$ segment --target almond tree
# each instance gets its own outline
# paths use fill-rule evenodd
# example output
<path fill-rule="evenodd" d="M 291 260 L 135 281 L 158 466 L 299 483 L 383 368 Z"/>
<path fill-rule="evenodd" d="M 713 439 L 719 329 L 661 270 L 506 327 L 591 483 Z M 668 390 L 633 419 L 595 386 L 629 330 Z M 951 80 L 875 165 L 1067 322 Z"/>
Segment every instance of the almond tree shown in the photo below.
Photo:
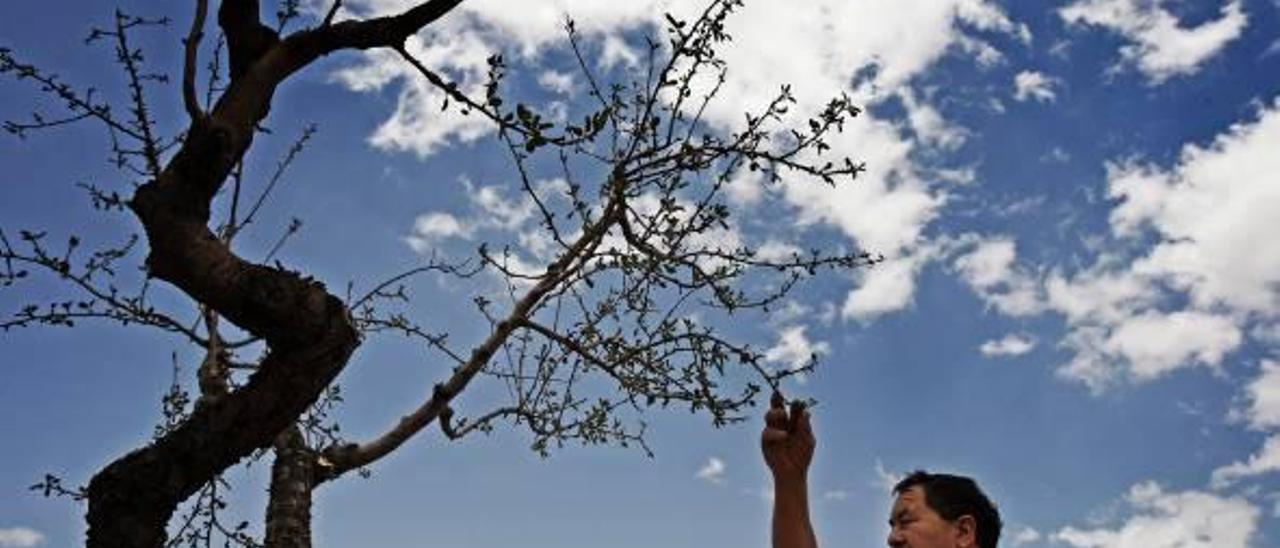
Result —
<path fill-rule="evenodd" d="M 608 83 L 584 60 L 583 41 L 568 21 L 565 35 L 589 90 L 569 123 L 557 123 L 534 107 L 516 103 L 502 84 L 507 67 L 500 55 L 491 56 L 485 93 L 474 97 L 409 53 L 405 40 L 452 11 L 462 0 L 426 0 L 397 15 L 339 21 L 339 0 L 313 26 L 285 33 L 301 17 L 296 0 L 282 0 L 275 28 L 262 23 L 258 0 L 222 0 L 215 17 L 224 39 L 204 44 L 208 0 L 193 0 L 179 87 L 187 118 L 175 136 L 163 136 L 147 97 L 167 80 L 146 70 L 144 54 L 129 43 L 139 28 L 166 23 L 116 12 L 113 26 L 90 36 L 111 45 L 125 76 L 127 104 L 119 109 L 0 48 L 0 71 L 34 84 L 65 108 L 65 114 L 5 123 L 18 136 L 88 121 L 103 126 L 123 184 L 112 188 L 85 186 L 97 208 L 131 212 L 145 239 L 144 276 L 135 292 L 117 289 L 138 240 L 85 253 L 77 236 L 56 247 L 44 231 L 0 232 L 0 283 L 12 289 L 35 275 L 63 281 L 76 299 L 21 305 L 0 327 L 65 326 L 92 319 L 165 330 L 202 350 L 197 396 L 190 402 L 179 381 L 165 399 L 165 418 L 152 441 L 102 467 L 83 490 L 65 488 L 51 476 L 38 487 L 87 499 L 87 546 L 211 545 L 215 537 L 256 546 L 246 527 L 219 522 L 221 474 L 236 463 L 274 452 L 264 543 L 269 546 L 310 546 L 310 504 L 315 488 L 376 462 L 433 423 L 451 440 L 507 422 L 527 429 L 542 454 L 569 441 L 646 446 L 640 413 L 654 407 L 680 406 L 709 415 L 715 427 L 741 420 L 744 408 L 795 370 L 772 370 L 753 346 L 725 338 L 698 314 L 740 315 L 767 311 L 801 281 L 825 270 L 859 268 L 877 260 L 864 252 L 811 250 L 772 255 L 718 239 L 733 227 L 722 190 L 731 180 L 751 171 L 774 183 L 787 176 L 831 185 L 855 178 L 863 166 L 830 150 L 826 140 L 859 110 L 841 95 L 816 113 L 799 113 L 788 86 L 734 130 L 716 127 L 702 118 L 729 70 L 716 51 L 726 41 L 725 22 L 741 0 L 714 0 L 693 20 L 668 17 L 639 69 Z M 518 186 L 535 204 L 551 250 L 531 267 L 509 248 L 481 246 L 473 259 L 455 262 L 438 259 L 387 279 L 362 295 L 337 295 L 304 273 L 237 254 L 234 244 L 312 133 L 309 127 L 251 201 L 242 164 L 270 111 L 275 90 L 291 76 L 332 52 L 391 49 L 449 98 L 444 106 L 489 120 L 510 159 Z M 334 381 L 362 342 L 384 332 L 414 336 L 451 367 L 422 403 L 369 441 L 343 440 L 327 414 L 340 397 Z M 502 292 L 474 302 L 488 330 L 477 340 L 458 343 L 418 325 L 403 281 L 422 274 L 500 281 Z M 463 418 L 450 405 L 479 378 L 506 389 L 508 402 Z M 202 319 L 193 326 L 148 301 L 147 289 L 160 281 L 184 294 Z M 212 52 L 207 86 L 199 92 L 201 45 Z M 543 185 L 537 175 L 551 165 L 565 184 Z M 280 242 L 299 229 L 294 221 Z"/>

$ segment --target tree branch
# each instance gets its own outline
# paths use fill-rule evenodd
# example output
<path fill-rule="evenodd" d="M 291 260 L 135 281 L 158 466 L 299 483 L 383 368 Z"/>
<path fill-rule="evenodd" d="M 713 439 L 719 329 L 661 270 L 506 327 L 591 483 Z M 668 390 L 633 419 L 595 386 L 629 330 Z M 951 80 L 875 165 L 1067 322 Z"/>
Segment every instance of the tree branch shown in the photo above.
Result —
<path fill-rule="evenodd" d="M 330 26 L 342 5 L 342 0 L 334 0 L 331 6 L 323 20 L 321 26 Z"/>
<path fill-rule="evenodd" d="M 143 59 L 141 53 L 132 49 L 128 40 L 129 29 L 140 24 L 149 23 L 146 20 L 128 16 L 117 9 L 116 16 L 116 31 L 107 33 L 115 38 L 117 51 L 117 58 L 126 71 L 132 106 L 131 111 L 134 118 L 133 124 L 140 134 L 142 149 L 141 154 L 146 164 L 146 174 L 151 177 L 158 177 L 161 168 L 160 147 L 159 141 L 155 135 L 154 121 L 151 119 L 144 89 L 144 80 L 157 79 L 155 75 L 144 74 L 140 65 Z M 167 80 L 167 76 L 158 78 Z"/>
<path fill-rule="evenodd" d="M 86 115 L 100 121 L 111 130 L 140 141 L 144 139 L 142 135 L 114 117 L 109 106 L 104 103 L 94 102 L 94 89 L 89 88 L 83 95 L 74 91 L 71 86 L 58 80 L 56 75 L 43 72 L 33 65 L 21 62 L 13 56 L 11 50 L 0 47 L 0 74 L 11 73 L 19 80 L 30 79 L 40 84 L 42 88 L 66 102 L 67 108 L 74 113 Z M 9 132 L 21 135 L 24 130 L 48 125 L 43 119 L 37 119 L 35 124 L 22 124 L 6 121 L 5 126 Z"/>
<path fill-rule="evenodd" d="M 322 455 L 322 465 L 317 474 L 317 483 L 336 478 L 350 470 L 368 465 L 393 451 L 436 419 L 447 408 L 450 401 L 464 390 L 470 382 L 486 365 L 524 318 L 528 317 L 544 296 L 556 288 L 583 261 L 590 256 L 608 229 L 622 213 L 621 202 L 610 201 L 598 222 L 585 230 L 573 246 L 547 268 L 547 274 L 518 301 L 504 320 L 497 322 L 495 328 L 483 342 L 475 348 L 466 363 L 456 368 L 446 382 L 435 386 L 429 399 L 412 412 L 404 416 L 387 432 L 367 443 L 332 447 Z"/>
<path fill-rule="evenodd" d="M 185 50 L 182 93 L 186 110 L 192 121 L 203 117 L 204 113 L 197 99 L 195 81 L 197 69 L 197 60 L 199 45 L 202 40 L 208 5 L 208 0 L 197 0 L 196 11 L 188 36 L 185 42 Z"/>

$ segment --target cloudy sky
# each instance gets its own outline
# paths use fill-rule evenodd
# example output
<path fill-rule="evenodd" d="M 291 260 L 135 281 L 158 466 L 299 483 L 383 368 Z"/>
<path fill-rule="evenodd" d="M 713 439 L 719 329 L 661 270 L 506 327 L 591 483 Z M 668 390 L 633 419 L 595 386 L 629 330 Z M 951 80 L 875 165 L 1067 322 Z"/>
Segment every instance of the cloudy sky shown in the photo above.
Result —
<path fill-rule="evenodd" d="M 1002 507 L 1008 546 L 1223 548 L 1280 546 L 1280 243 L 1280 4 L 1271 0 L 1086 0 L 1039 2 L 980 0 L 815 0 L 799 4 L 753 0 L 729 22 L 728 81 L 708 116 L 713 127 L 730 129 L 783 84 L 790 83 L 804 113 L 843 91 L 867 109 L 833 145 L 869 166 L 856 184 L 833 187 L 802 181 L 735 181 L 728 191 L 738 219 L 731 236 L 761 246 L 816 241 L 880 252 L 887 260 L 869 271 L 825 277 L 747 332 L 777 368 L 820 356 L 818 372 L 788 387 L 792 395 L 814 397 L 819 449 L 811 480 L 816 527 L 825 546 L 874 546 L 884 542 L 888 481 L 914 468 L 973 474 Z M 650 415 L 653 460 L 632 449 L 568 447 L 540 460 L 520 430 L 449 443 L 432 429 L 374 467 L 372 477 L 326 485 L 317 499 L 317 537 L 322 546 L 758 547 L 767 543 L 767 477 L 758 455 L 756 422 L 714 431 L 704 419 L 674 412 Z M 320 130 L 244 245 L 248 256 L 263 256 L 293 216 L 304 228 L 275 258 L 305 269 L 334 288 L 374 281 L 432 255 L 467 256 L 482 241 L 509 241 L 532 263 L 539 258 L 536 220 L 483 121 L 440 108 L 441 95 L 390 54 L 337 55 L 299 75 L 278 98 L 249 178 L 265 179 L 289 139 L 312 121 Z M 173 362 L 193 359 L 177 340 L 104 324 L 68 330 L 17 330 L 0 335 L 0 547 L 69 546 L 82 534 L 81 507 L 26 492 L 48 471 L 76 483 L 150 434 Z M 641 60 L 639 48 L 666 11 L 688 15 L 702 5 L 686 1 L 471 0 L 408 45 L 424 61 L 477 92 L 491 52 L 507 52 L 515 95 L 569 111 L 585 97 L 586 85 L 564 51 L 563 17 L 575 17 L 597 68 L 619 74 Z M 0 231 L 47 230 L 58 239 L 73 231 L 105 242 L 136 229 L 128 217 L 92 212 L 77 181 L 127 191 L 130 179 L 109 168 L 102 131 L 74 126 L 1 141 Z M 109 9 L 94 1 L 58 8 L 23 1 L 0 24 L 0 43 L 78 85 L 112 89 L 120 83 L 103 48 L 81 44 L 89 26 L 109 22 Z M 343 430 L 360 439 L 373 434 L 420 401 L 444 370 L 438 357 L 401 342 L 368 342 L 344 375 Z M 413 288 L 422 322 L 441 328 L 475 317 L 468 287 L 426 280 Z M 6 120 L 58 109 L 23 82 L 0 82 L 0 112 Z M 252 519 L 260 514 L 265 464 L 235 471 L 237 511 Z M 0 314 L 66 293 L 57 283 L 37 280 L 0 291 Z M 142 35 L 158 68 L 177 68 L 177 31 Z M 409 0 L 350 0 L 344 18 L 396 11 Z M 181 107 L 172 86 L 157 89 L 158 115 L 177 121 Z M 491 401 L 482 386 L 459 401 L 461 411 Z"/>

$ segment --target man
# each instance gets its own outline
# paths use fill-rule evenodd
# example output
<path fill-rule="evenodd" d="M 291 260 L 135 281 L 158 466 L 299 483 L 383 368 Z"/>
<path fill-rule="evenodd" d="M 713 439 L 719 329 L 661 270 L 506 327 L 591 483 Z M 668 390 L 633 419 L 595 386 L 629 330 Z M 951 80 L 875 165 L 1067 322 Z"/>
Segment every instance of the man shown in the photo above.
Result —
<path fill-rule="evenodd" d="M 892 491 L 896 497 L 889 519 L 890 531 L 887 542 L 891 548 L 996 548 L 1002 525 L 997 509 L 971 478 L 917 471 L 898 482 Z M 809 517 L 807 486 L 807 472 L 816 444 L 808 414 L 801 402 L 793 402 L 788 413 L 781 395 L 774 393 L 762 437 L 762 447 L 765 460 L 774 478 L 774 504 L 772 534 L 773 548 L 818 548 Z"/>
<path fill-rule="evenodd" d="M 996 548 L 1002 525 L 998 511 L 973 480 L 967 477 L 945 474 L 932 474 L 917 470 L 899 482 L 893 489 L 896 499 L 891 511 L 888 545 L 894 548 Z"/>

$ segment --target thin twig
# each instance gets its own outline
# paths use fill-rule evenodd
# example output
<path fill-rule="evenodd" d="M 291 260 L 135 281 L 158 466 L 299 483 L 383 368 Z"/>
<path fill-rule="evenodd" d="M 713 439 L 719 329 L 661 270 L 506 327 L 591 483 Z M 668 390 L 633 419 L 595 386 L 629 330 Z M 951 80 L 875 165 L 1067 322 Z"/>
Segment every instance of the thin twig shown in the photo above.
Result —
<path fill-rule="evenodd" d="M 334 1 L 322 22 L 322 26 L 326 27 L 331 25 L 342 4 L 342 0 L 334 0 Z"/>
<path fill-rule="evenodd" d="M 154 135 L 154 122 L 150 116 L 143 83 L 149 76 L 142 73 L 142 69 L 139 64 L 142 60 L 141 54 L 133 50 L 128 41 L 128 30 L 144 21 L 137 18 L 131 18 L 117 9 L 116 16 L 116 31 L 110 34 L 116 39 L 117 56 L 127 75 L 135 127 L 141 134 L 142 155 L 147 165 L 146 173 L 152 177 L 158 177 L 161 171 L 158 141 Z"/>
<path fill-rule="evenodd" d="M 232 236 L 253 221 L 255 216 L 267 198 L 281 179 L 286 170 L 290 167 L 311 137 L 317 131 L 315 125 L 310 125 L 304 129 L 302 134 L 293 144 L 282 159 L 278 162 L 276 168 L 263 191 L 259 195 L 242 221 L 231 229 Z"/>
<path fill-rule="evenodd" d="M 188 114 L 193 121 L 201 119 L 205 116 L 197 98 L 195 82 L 197 61 L 199 46 L 203 36 L 203 30 L 207 13 L 208 0 L 197 0 L 196 11 L 191 28 L 185 43 L 185 55 L 183 77 L 183 92 L 184 104 Z"/>

